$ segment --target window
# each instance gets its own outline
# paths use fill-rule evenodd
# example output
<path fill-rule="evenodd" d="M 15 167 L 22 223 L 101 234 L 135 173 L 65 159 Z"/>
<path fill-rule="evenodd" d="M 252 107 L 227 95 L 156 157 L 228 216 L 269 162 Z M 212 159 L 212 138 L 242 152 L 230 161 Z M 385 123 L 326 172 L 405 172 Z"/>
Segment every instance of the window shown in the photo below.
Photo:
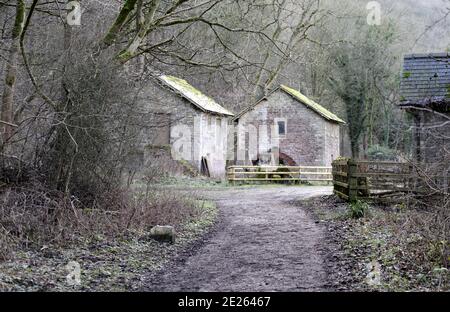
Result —
<path fill-rule="evenodd" d="M 287 132 L 288 131 L 287 126 L 287 119 L 285 118 L 274 118 L 274 122 L 272 128 L 272 135 L 276 136 L 280 139 L 282 139 L 286 138 Z"/>
<path fill-rule="evenodd" d="M 286 121 L 284 120 L 278 120 L 277 123 L 278 131 L 278 135 L 281 136 L 285 136 L 286 134 Z"/>

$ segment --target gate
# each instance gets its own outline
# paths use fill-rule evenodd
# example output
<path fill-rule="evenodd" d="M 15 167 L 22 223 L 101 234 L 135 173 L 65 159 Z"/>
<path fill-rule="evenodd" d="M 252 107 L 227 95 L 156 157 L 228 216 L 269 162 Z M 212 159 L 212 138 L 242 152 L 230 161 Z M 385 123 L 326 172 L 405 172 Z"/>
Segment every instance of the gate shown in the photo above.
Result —
<path fill-rule="evenodd" d="M 227 180 L 234 183 L 237 182 L 289 182 L 293 183 L 308 182 L 332 182 L 332 167 L 304 166 L 231 166 L 227 168 Z"/>

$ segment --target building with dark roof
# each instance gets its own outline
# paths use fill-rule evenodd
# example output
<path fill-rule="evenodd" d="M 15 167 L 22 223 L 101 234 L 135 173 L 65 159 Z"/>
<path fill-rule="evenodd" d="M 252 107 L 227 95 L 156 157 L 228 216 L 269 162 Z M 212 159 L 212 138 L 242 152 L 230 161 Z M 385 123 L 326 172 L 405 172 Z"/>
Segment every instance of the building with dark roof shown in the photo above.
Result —
<path fill-rule="evenodd" d="M 449 157 L 444 151 L 448 149 L 450 138 L 450 53 L 432 53 L 430 54 L 413 54 L 405 56 L 401 81 L 399 106 L 413 116 L 414 124 L 414 133 L 415 153 L 416 159 L 422 162 L 433 163 L 441 161 L 443 157 Z"/>

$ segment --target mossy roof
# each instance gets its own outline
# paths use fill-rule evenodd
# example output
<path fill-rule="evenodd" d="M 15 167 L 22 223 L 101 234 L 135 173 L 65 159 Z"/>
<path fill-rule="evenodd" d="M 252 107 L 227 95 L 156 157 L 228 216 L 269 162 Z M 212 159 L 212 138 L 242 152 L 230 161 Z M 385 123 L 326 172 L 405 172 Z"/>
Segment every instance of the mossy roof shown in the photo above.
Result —
<path fill-rule="evenodd" d="M 175 91 L 188 100 L 197 107 L 203 111 L 221 115 L 230 116 L 234 116 L 234 114 L 220 105 L 211 98 L 205 95 L 200 91 L 191 85 L 185 80 L 172 76 L 163 75 L 159 77 L 161 81 Z"/>
<path fill-rule="evenodd" d="M 238 113 L 234 119 L 235 121 L 245 114 L 250 111 L 262 101 L 267 98 L 273 93 L 279 90 L 281 90 L 291 96 L 296 100 L 308 107 L 324 118 L 330 121 L 345 124 L 346 122 L 322 106 L 307 97 L 300 92 L 294 89 L 284 85 L 281 85 L 280 87 L 274 90 L 259 101 L 243 110 L 239 114 Z"/>
<path fill-rule="evenodd" d="M 281 85 L 281 89 L 314 111 L 326 119 L 332 121 L 345 124 L 345 121 L 344 121 L 334 114 L 322 106 L 307 97 L 300 92 L 287 86 L 283 85 Z"/>

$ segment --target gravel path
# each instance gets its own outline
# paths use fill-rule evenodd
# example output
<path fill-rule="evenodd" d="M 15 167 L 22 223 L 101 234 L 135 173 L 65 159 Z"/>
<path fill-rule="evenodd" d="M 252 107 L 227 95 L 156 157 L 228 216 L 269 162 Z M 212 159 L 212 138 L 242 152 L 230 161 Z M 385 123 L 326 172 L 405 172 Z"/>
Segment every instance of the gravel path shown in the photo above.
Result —
<path fill-rule="evenodd" d="M 201 242 L 176 260 L 164 270 L 148 278 L 148 291 L 319 291 L 324 289 L 327 282 L 327 278 L 324 266 L 324 230 L 309 217 L 302 209 L 291 204 L 292 200 L 305 199 L 315 196 L 332 194 L 332 187 L 260 187 L 258 188 L 236 188 L 212 191 L 205 191 L 205 197 L 216 201 L 221 212 L 221 216 L 215 230 Z"/>

